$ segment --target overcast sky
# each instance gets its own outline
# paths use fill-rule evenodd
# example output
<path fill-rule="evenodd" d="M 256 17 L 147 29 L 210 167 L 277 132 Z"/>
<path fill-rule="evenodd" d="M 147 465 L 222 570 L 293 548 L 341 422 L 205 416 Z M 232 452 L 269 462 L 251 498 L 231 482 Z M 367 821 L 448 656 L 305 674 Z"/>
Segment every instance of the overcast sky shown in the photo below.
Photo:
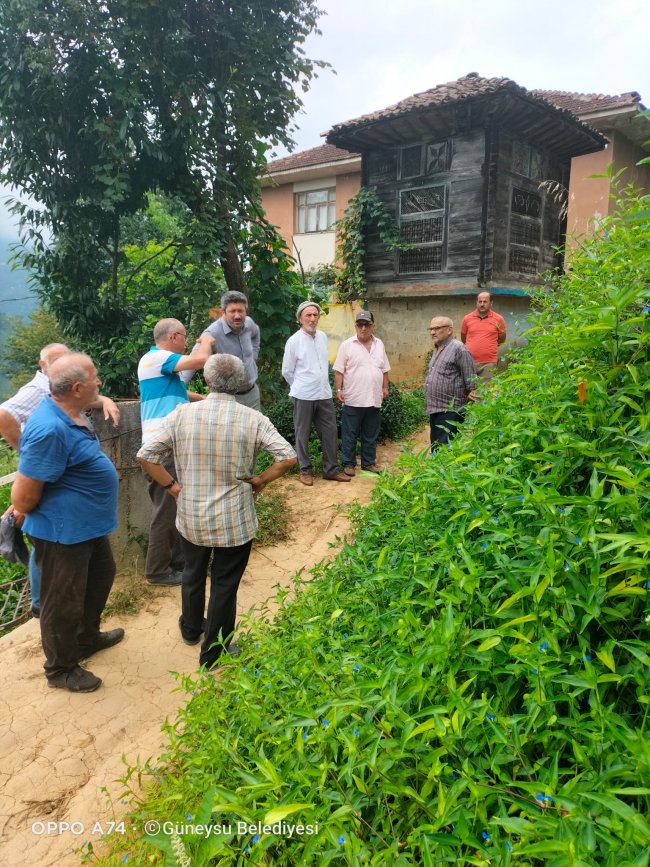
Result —
<path fill-rule="evenodd" d="M 323 70 L 304 99 L 304 113 L 298 117 L 297 150 L 309 149 L 325 142 L 319 135 L 335 124 L 390 105 L 413 94 L 477 71 L 482 77 L 508 77 L 526 88 L 609 94 L 638 91 L 645 105 L 650 108 L 650 3 L 646 0 L 552 0 L 536 3 L 519 0 L 319 0 L 315 1 L 327 14 L 320 19 L 321 36 L 309 37 L 306 56 L 329 62 L 337 73 Z"/>
<path fill-rule="evenodd" d="M 534 3 L 521 0 L 319 0 L 318 4 L 327 14 L 320 19 L 321 36 L 311 36 L 306 47 L 307 56 L 328 62 L 336 72 L 323 70 L 304 99 L 304 112 L 297 117 L 297 151 L 323 144 L 320 134 L 333 125 L 389 105 L 415 93 L 475 72 L 484 77 L 509 77 L 527 89 L 553 89 L 587 93 L 617 94 L 637 90 L 646 106 L 650 108 L 650 2 L 643 0 L 554 0 Z M 6 214 L 0 214 L 0 237 L 16 234 Z"/>

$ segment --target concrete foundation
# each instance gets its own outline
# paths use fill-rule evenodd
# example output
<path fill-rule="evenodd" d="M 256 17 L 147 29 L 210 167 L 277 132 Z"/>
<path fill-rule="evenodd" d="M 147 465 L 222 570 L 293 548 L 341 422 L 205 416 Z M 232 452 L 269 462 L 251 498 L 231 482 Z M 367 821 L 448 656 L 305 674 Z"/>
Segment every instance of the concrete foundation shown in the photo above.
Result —
<path fill-rule="evenodd" d="M 111 537 L 114 556 L 121 566 L 143 565 L 148 537 L 151 506 L 144 477 L 135 457 L 141 443 L 140 403 L 136 400 L 119 402 L 120 412 L 120 422 L 117 431 L 111 421 L 105 422 L 101 411 L 93 411 L 92 420 L 103 450 L 115 465 L 119 479 L 118 508 L 119 528 Z"/>
<path fill-rule="evenodd" d="M 425 376 L 425 361 L 432 347 L 432 342 L 427 329 L 431 319 L 436 316 L 449 316 L 454 322 L 454 336 L 460 340 L 460 327 L 463 317 L 475 309 L 477 289 L 473 289 L 464 294 L 444 295 L 431 294 L 417 297 L 377 298 L 368 301 L 368 307 L 375 316 L 375 335 L 383 340 L 391 366 L 390 378 L 394 383 L 421 384 Z M 501 293 L 492 288 L 493 309 L 505 318 L 507 330 L 507 342 L 500 347 L 500 357 L 504 356 L 512 345 L 528 327 L 527 317 L 530 311 L 530 301 L 526 295 Z M 352 305 L 332 305 L 332 313 L 321 318 L 319 326 L 330 338 L 330 356 L 340 344 L 341 339 L 354 333 L 354 317 Z M 350 333 L 342 333 L 346 325 Z M 355 303 L 354 310 L 359 308 Z"/>

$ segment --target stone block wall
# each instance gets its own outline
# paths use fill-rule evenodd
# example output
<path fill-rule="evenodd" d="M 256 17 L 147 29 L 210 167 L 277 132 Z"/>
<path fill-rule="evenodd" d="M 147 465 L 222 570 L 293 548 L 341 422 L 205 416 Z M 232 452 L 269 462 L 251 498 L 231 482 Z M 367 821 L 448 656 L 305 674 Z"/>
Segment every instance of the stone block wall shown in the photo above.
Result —
<path fill-rule="evenodd" d="M 143 566 L 148 535 L 151 508 L 145 479 L 135 456 L 141 444 L 140 403 L 136 400 L 118 402 L 121 411 L 119 427 L 115 429 L 111 421 L 104 421 L 102 413 L 95 410 L 92 414 L 92 421 L 101 442 L 102 448 L 116 467 L 119 479 L 118 506 L 119 527 L 111 539 L 114 556 L 118 562 L 126 566 Z"/>
<path fill-rule="evenodd" d="M 391 366 L 391 379 L 395 382 L 422 382 L 425 373 L 424 364 L 432 344 L 427 328 L 431 319 L 436 316 L 450 316 L 454 322 L 454 336 L 460 340 L 460 326 L 463 317 L 476 307 L 476 290 L 470 294 L 438 296 L 434 295 L 406 298 L 369 300 L 368 306 L 375 316 L 375 334 L 384 341 Z M 502 315 L 506 321 L 508 339 L 501 349 L 501 354 L 507 352 L 508 345 L 518 339 L 527 326 L 526 317 L 530 309 L 529 299 L 525 296 L 513 295 L 499 295 L 494 293 L 493 309 Z"/>

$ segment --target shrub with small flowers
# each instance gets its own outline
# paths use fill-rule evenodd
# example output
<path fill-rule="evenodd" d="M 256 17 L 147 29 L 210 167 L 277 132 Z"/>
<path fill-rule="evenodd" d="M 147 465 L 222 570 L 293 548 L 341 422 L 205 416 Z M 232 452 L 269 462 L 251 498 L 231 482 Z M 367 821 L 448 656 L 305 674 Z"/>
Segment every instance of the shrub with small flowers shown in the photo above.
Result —
<path fill-rule="evenodd" d="M 571 271 L 541 303 L 528 347 L 498 380 L 499 396 L 487 390 L 484 403 L 470 409 L 468 429 L 435 455 L 404 456 L 400 475 L 381 477 L 371 507 L 356 512 L 354 539 L 307 584 L 297 578 L 291 603 L 280 592 L 274 624 L 268 611 L 245 623 L 240 659 L 227 662 L 219 679 L 205 677 L 170 731 L 170 746 L 134 819 L 192 815 L 236 828 L 234 817 L 253 823 L 277 818 L 316 825 L 317 832 L 290 836 L 263 831 L 252 849 L 252 834 L 227 833 L 210 839 L 184 837 L 185 851 L 196 865 L 370 863 L 374 865 L 451 864 L 646 865 L 650 838 L 650 690 L 648 561 L 650 419 L 646 389 L 650 378 L 650 320 L 644 311 L 650 280 L 648 198 L 628 202 L 626 214 L 606 219 L 603 232 L 573 257 Z M 147 864 L 151 850 L 135 839 L 133 864 Z M 577 382 L 587 382 L 584 403 L 578 400 Z M 169 855 L 169 840 L 148 840 Z"/>

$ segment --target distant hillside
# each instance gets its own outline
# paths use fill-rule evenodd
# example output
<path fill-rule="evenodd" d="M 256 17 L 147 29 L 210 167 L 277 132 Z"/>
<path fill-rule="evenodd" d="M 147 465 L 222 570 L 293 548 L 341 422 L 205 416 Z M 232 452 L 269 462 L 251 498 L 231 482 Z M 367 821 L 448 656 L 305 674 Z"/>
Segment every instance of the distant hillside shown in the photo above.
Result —
<path fill-rule="evenodd" d="M 13 270 L 10 262 L 12 251 L 13 239 L 0 238 L 0 346 L 4 346 L 7 337 L 10 331 L 10 324 L 6 317 L 15 316 L 25 320 L 38 305 L 38 301 L 29 283 L 29 273 L 22 269 Z M 5 398 L 10 391 L 10 386 L 0 365 L 0 398 Z"/>

